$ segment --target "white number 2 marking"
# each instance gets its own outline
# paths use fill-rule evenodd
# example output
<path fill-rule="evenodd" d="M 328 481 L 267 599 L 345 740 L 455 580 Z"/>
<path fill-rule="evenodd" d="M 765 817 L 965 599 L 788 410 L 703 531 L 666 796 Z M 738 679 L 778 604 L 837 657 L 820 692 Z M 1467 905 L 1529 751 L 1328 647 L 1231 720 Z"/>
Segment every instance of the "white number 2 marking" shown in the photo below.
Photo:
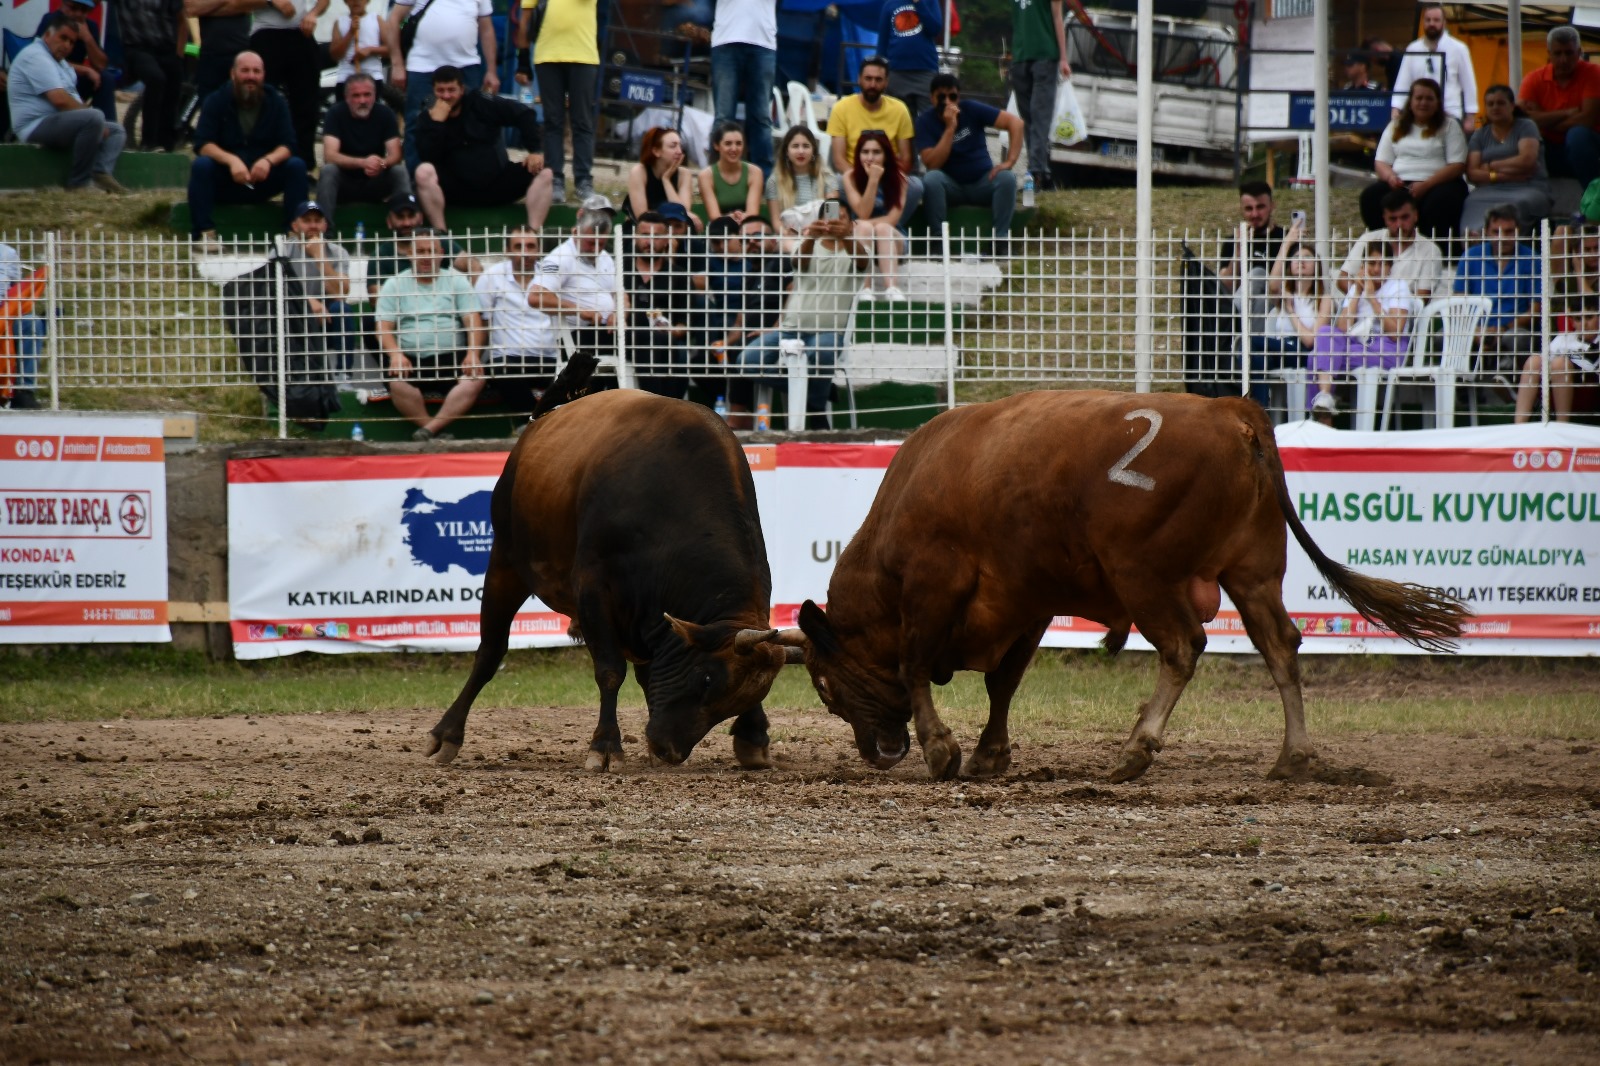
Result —
<path fill-rule="evenodd" d="M 1148 430 L 1133 447 L 1116 462 L 1108 473 L 1108 480 L 1146 491 L 1153 491 L 1156 483 L 1151 476 L 1128 470 L 1129 465 L 1152 443 L 1162 425 L 1162 414 L 1152 409 L 1138 409 L 1125 414 L 1125 420 L 1146 419 L 1150 424 Z"/>

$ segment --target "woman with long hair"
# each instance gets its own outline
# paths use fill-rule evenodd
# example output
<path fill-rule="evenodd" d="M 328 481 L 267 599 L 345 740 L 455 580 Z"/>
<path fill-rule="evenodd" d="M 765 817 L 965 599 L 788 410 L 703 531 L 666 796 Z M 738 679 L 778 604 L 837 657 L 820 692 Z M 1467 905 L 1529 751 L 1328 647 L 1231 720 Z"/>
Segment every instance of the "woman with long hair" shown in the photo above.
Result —
<path fill-rule="evenodd" d="M 1382 198 L 1392 189 L 1407 187 L 1418 204 L 1419 232 L 1436 240 L 1447 239 L 1456 232 L 1469 190 L 1463 178 L 1468 154 L 1466 138 L 1459 123 L 1444 112 L 1439 83 L 1426 77 L 1415 80 L 1399 116 L 1385 129 L 1376 152 L 1375 170 L 1378 180 L 1363 190 L 1360 200 L 1362 218 L 1369 231 L 1383 228 Z"/>
<path fill-rule="evenodd" d="M 759 214 L 763 189 L 762 170 L 746 160 L 746 139 L 742 126 L 735 121 L 727 120 L 716 125 L 712 132 L 710 145 L 715 161 L 699 173 L 698 182 L 701 199 L 706 209 L 708 222 L 726 214 L 741 224 L 745 218 Z"/>
<path fill-rule="evenodd" d="M 844 177 L 843 189 L 846 205 L 855 221 L 854 231 L 857 241 L 870 250 L 876 267 L 876 284 L 870 280 L 860 295 L 865 300 L 873 300 L 879 292 L 890 301 L 905 301 L 905 296 L 897 286 L 898 262 L 905 250 L 905 235 L 899 227 L 902 217 L 907 183 L 888 135 L 880 130 L 862 131 L 858 139 L 854 166 Z"/>
<path fill-rule="evenodd" d="M 1410 330 L 1423 305 L 1406 279 L 1391 276 L 1393 250 L 1387 241 L 1375 240 L 1367 242 L 1361 275 L 1353 278 L 1347 293 L 1333 320 L 1317 329 L 1310 366 L 1317 380 L 1310 386 L 1309 407 L 1314 417 L 1323 416 L 1330 419 L 1339 410 L 1334 396 L 1333 374 L 1374 365 L 1385 370 L 1399 364 L 1408 348 Z"/>
<path fill-rule="evenodd" d="M 814 133 L 806 125 L 795 125 L 784 134 L 775 157 L 773 173 L 766 177 L 764 193 L 770 220 L 784 242 L 785 251 L 792 251 L 802 239 L 799 231 L 783 220 L 783 213 L 801 205 L 834 197 L 838 190 L 838 179 L 831 172 Z"/>
<path fill-rule="evenodd" d="M 1304 221 L 1297 219 L 1285 235 L 1268 276 L 1268 292 L 1274 312 L 1268 317 L 1265 335 L 1253 339 L 1252 349 L 1260 353 L 1252 358 L 1252 394 L 1265 409 L 1269 391 L 1268 372 L 1302 364 L 1314 348 L 1318 330 L 1331 320 L 1332 310 L 1325 273 L 1312 245 L 1303 240 Z"/>
<path fill-rule="evenodd" d="M 699 229 L 699 218 L 692 213 L 694 178 L 692 171 L 684 165 L 685 155 L 680 134 L 670 127 L 654 127 L 646 131 L 642 140 L 639 161 L 630 168 L 624 208 L 629 220 L 636 224 L 639 217 L 667 202 L 679 203 L 688 212 L 691 222 Z"/>
<path fill-rule="evenodd" d="M 1548 216 L 1553 204 L 1547 179 L 1544 146 L 1538 126 L 1517 106 L 1512 88 L 1498 83 L 1487 88 L 1484 97 L 1485 120 L 1469 138 L 1466 177 L 1475 187 L 1464 203 L 1460 226 L 1463 233 L 1472 234 L 1483 230 L 1487 211 L 1502 204 L 1515 207 L 1524 226 Z"/>

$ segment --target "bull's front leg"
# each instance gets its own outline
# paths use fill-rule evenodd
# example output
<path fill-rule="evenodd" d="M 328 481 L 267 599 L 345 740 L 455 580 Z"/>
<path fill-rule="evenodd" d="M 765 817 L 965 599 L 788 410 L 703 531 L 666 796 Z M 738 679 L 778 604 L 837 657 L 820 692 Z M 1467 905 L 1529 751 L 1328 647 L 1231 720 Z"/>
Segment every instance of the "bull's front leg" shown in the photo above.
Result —
<path fill-rule="evenodd" d="M 938 715 L 932 700 L 930 679 L 924 677 L 908 679 L 908 688 L 912 703 L 916 732 L 931 778 L 938 780 L 953 780 L 959 775 L 962 759 L 960 746 Z"/>
<path fill-rule="evenodd" d="M 748 770 L 764 770 L 773 768 L 769 750 L 769 722 L 763 707 L 759 704 L 753 708 L 742 713 L 735 720 L 730 730 L 733 740 L 734 753 L 740 766 Z"/>
<path fill-rule="evenodd" d="M 990 702 L 989 717 L 968 765 L 968 774 L 974 777 L 994 776 L 1003 773 L 1011 766 L 1011 749 L 1008 730 L 1009 710 L 1013 696 L 1030 663 L 1050 619 L 1037 623 L 1011 645 L 995 668 L 985 674 L 985 684 Z"/>

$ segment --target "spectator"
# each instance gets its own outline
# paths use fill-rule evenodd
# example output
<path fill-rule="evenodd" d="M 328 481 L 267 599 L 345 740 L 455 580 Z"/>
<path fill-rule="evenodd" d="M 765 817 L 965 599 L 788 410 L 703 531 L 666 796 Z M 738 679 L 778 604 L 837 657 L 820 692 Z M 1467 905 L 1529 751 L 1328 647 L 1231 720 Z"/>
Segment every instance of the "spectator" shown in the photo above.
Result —
<path fill-rule="evenodd" d="M 742 104 L 751 162 L 765 172 L 772 168 L 771 98 L 776 70 L 777 48 L 776 4 L 770 0 L 724 0 L 716 6 L 711 38 L 711 70 L 715 116 L 718 122 L 736 120 L 738 107 Z"/>
<path fill-rule="evenodd" d="M 674 33 L 702 44 L 710 44 L 714 16 L 715 0 L 663 0 L 659 28 L 663 33 Z"/>
<path fill-rule="evenodd" d="M 184 0 L 184 18 L 195 18 L 204 46 L 198 58 L 195 73 L 196 97 L 202 101 L 213 92 L 229 82 L 234 61 L 239 53 L 248 49 L 252 23 L 252 12 L 264 6 L 267 0 Z"/>
<path fill-rule="evenodd" d="M 1354 50 L 1346 53 L 1344 60 L 1345 81 L 1338 87 L 1341 92 L 1378 92 L 1381 88 L 1380 84 L 1372 79 L 1370 71 L 1370 57 L 1364 50 Z"/>
<path fill-rule="evenodd" d="M 1581 36 L 1573 26 L 1566 25 L 1553 28 L 1547 35 L 1547 63 L 1525 75 L 1518 95 L 1528 116 L 1539 129 L 1545 144 L 1549 171 L 1552 176 L 1574 178 L 1586 187 L 1600 175 L 1600 78 L 1600 66 L 1583 59 Z"/>
<path fill-rule="evenodd" d="M 1272 312 L 1272 301 L 1269 295 L 1268 277 L 1275 253 L 1284 239 L 1284 230 L 1272 220 L 1275 207 L 1273 187 L 1264 180 L 1244 183 L 1239 189 L 1241 219 L 1250 229 L 1245 251 L 1245 284 L 1240 286 L 1236 238 L 1231 234 L 1221 244 L 1218 277 L 1224 292 L 1234 292 L 1234 302 L 1248 301 L 1248 323 L 1251 352 L 1259 351 L 1260 339 L 1265 335 Z"/>
<path fill-rule="evenodd" d="M 1385 85 L 1393 85 L 1398 72 L 1400 56 L 1395 53 L 1392 45 L 1381 37 L 1370 36 L 1362 40 L 1360 47 L 1370 58 L 1370 71 L 1375 76 L 1380 76 Z"/>
<path fill-rule="evenodd" d="M 1410 97 L 1412 85 L 1422 80 L 1432 80 L 1445 114 L 1456 120 L 1467 134 L 1474 130 L 1479 98 L 1469 46 L 1447 33 L 1443 4 L 1431 2 L 1419 5 L 1423 35 L 1407 46 L 1394 78 L 1391 102 L 1393 119 L 1400 119 Z"/>
<path fill-rule="evenodd" d="M 859 139 L 866 131 L 875 130 L 885 134 L 891 146 L 890 154 L 898 161 L 900 173 L 906 177 L 905 204 L 900 218 L 908 222 L 922 199 L 922 182 L 912 174 L 915 131 L 905 104 L 885 94 L 888 76 L 888 64 L 880 57 L 872 57 L 862 62 L 859 78 L 859 91 L 836 102 L 828 117 L 828 131 L 831 137 L 832 166 L 837 174 L 844 175 L 854 166 Z"/>
<path fill-rule="evenodd" d="M 905 104 L 914 123 L 920 112 L 928 106 L 933 78 L 939 71 L 939 42 L 943 29 L 943 0 L 889 0 L 882 7 L 877 28 L 878 48 L 889 64 L 888 94 Z"/>
<path fill-rule="evenodd" d="M 317 201 L 306 201 L 297 205 L 285 251 L 290 274 L 299 281 L 311 320 L 301 327 L 308 334 L 325 338 L 325 343 L 315 346 L 327 354 L 331 368 L 337 373 L 346 376 L 352 368 L 347 358 L 352 352 L 350 340 L 353 329 L 348 317 L 348 300 L 350 296 L 350 255 L 341 245 L 327 240 L 328 217 Z"/>
<path fill-rule="evenodd" d="M 470 410 L 483 388 L 482 354 L 486 340 L 477 294 L 465 276 L 443 262 L 444 251 L 438 234 L 425 228 L 414 231 L 405 245 L 411 267 L 383 283 L 376 309 L 377 334 L 390 371 L 390 397 L 397 412 L 418 426 L 412 439 L 422 442 L 450 437 L 442 431 Z M 455 378 L 436 415 L 429 417 L 423 394 L 414 382 L 443 380 Z"/>
<path fill-rule="evenodd" d="M 795 125 L 784 134 L 773 172 L 766 179 L 764 194 L 770 218 L 782 239 L 786 252 L 797 246 L 800 239 L 799 230 L 788 228 L 783 216 L 798 206 L 836 197 L 839 190 L 839 180 L 830 170 L 820 151 L 815 134 L 806 125 Z"/>
<path fill-rule="evenodd" d="M 539 261 L 529 296 L 529 305 L 559 319 L 573 331 L 573 347 L 578 351 L 598 355 L 615 351 L 614 324 L 617 276 L 614 258 L 607 250 L 615 220 L 615 209 L 605 196 L 596 194 L 581 203 L 571 237 Z"/>
<path fill-rule="evenodd" d="M 1467 157 L 1467 142 L 1459 124 L 1439 108 L 1439 84 L 1425 77 L 1412 82 L 1406 106 L 1382 134 L 1376 154 L 1375 168 L 1378 179 L 1361 192 L 1360 205 L 1363 222 L 1372 230 L 1380 224 L 1383 199 L 1391 189 L 1407 188 L 1418 204 L 1421 231 L 1434 239 L 1445 239 L 1456 231 L 1468 190 L 1463 178 Z"/>
<path fill-rule="evenodd" d="M 1592 299 L 1575 301 L 1557 326 L 1558 332 L 1549 345 L 1550 406 L 1557 422 L 1569 422 L 1575 407 L 1575 397 L 1581 385 L 1592 405 L 1600 389 L 1596 374 L 1600 367 L 1596 353 L 1600 348 L 1600 307 Z M 1527 357 L 1523 365 L 1515 401 L 1514 423 L 1529 422 L 1535 406 L 1540 404 L 1545 358 L 1536 352 Z"/>
<path fill-rule="evenodd" d="M 1392 251 L 1386 241 L 1372 241 L 1365 245 L 1362 270 L 1351 285 L 1331 323 L 1318 328 L 1310 367 L 1316 376 L 1309 405 L 1314 417 L 1330 418 L 1339 411 L 1334 394 L 1333 374 L 1370 366 L 1388 369 L 1400 363 L 1408 347 L 1410 327 L 1423 307 L 1407 281 L 1391 276 Z"/>
<path fill-rule="evenodd" d="M 1365 250 L 1373 242 L 1386 242 L 1392 253 L 1391 276 L 1408 283 L 1414 293 L 1425 302 L 1446 288 L 1444 256 L 1439 246 L 1427 238 L 1418 235 L 1418 213 L 1415 201 L 1408 189 L 1396 189 L 1386 195 L 1382 203 L 1383 227 L 1362 234 L 1352 246 L 1338 276 L 1337 285 L 1340 294 L 1345 293 L 1364 270 Z"/>
<path fill-rule="evenodd" d="M 1062 0 L 1012 0 L 1012 54 L 1009 78 L 1026 131 L 1028 167 L 1039 190 L 1053 188 L 1050 150 L 1050 138 L 1058 79 L 1071 77 L 1071 69 L 1068 61 Z"/>
<path fill-rule="evenodd" d="M 294 133 L 293 150 L 310 171 L 316 164 L 314 149 L 321 108 L 320 77 L 322 58 L 314 35 L 318 19 L 328 4 L 328 0 L 268 0 L 254 15 L 250 46 L 252 51 L 261 56 L 265 71 L 265 82 L 281 91 L 288 106 Z"/>
<path fill-rule="evenodd" d="M 728 351 L 736 353 L 744 347 L 740 342 L 747 284 L 754 278 L 746 278 L 746 263 L 740 223 L 730 216 L 722 215 L 707 224 L 706 288 L 698 320 L 691 341 L 708 353 L 708 365 L 719 370 L 726 364 Z M 725 395 L 725 387 L 716 391 Z"/>
<path fill-rule="evenodd" d="M 101 112 L 109 124 L 117 122 L 115 83 L 105 74 L 110 60 L 100 45 L 101 26 L 88 15 L 96 6 L 98 0 L 62 0 L 55 12 L 67 17 L 73 42 L 64 60 L 75 72 L 77 96 Z M 41 18 L 35 36 L 41 35 L 50 16 L 49 12 Z"/>
<path fill-rule="evenodd" d="M 630 347 L 640 374 L 639 389 L 659 395 L 682 398 L 688 385 L 690 319 L 696 303 L 689 269 L 683 251 L 666 218 L 654 210 L 639 217 L 632 239 L 632 254 L 625 272 L 624 290 L 628 300 Z"/>
<path fill-rule="evenodd" d="M 1480 327 L 1481 366 L 1486 373 L 1510 377 L 1522 361 L 1519 357 L 1538 348 L 1540 340 L 1536 319 L 1540 313 L 1540 263 L 1532 247 L 1519 242 L 1520 222 L 1515 207 L 1501 204 L 1487 212 L 1484 241 L 1470 247 L 1457 265 L 1453 287 L 1455 294 L 1488 297 L 1493 306 Z"/>
<path fill-rule="evenodd" d="M 876 266 L 876 283 L 870 275 L 860 297 L 867 302 L 875 299 L 878 291 L 890 302 L 903 302 L 907 298 L 897 285 L 898 262 L 906 253 L 906 240 L 902 225 L 908 182 L 886 134 L 881 131 L 867 130 L 860 135 L 852 169 L 844 175 L 843 186 L 846 205 L 851 216 L 857 245 L 870 251 L 870 257 Z M 825 237 L 832 231 L 818 231 Z"/>
<path fill-rule="evenodd" d="M 737 343 L 741 347 L 765 332 L 776 329 L 786 301 L 793 269 L 774 228 L 766 219 L 758 215 L 746 217 L 740 228 L 745 260 L 744 266 L 745 290 L 740 336 Z"/>
<path fill-rule="evenodd" d="M 144 85 L 140 147 L 145 150 L 175 151 L 177 145 L 177 118 L 184 75 L 180 58 L 187 35 L 182 0 L 123 0 L 117 8 L 127 79 Z"/>
<path fill-rule="evenodd" d="M 334 18 L 329 45 L 329 56 L 336 61 L 336 89 L 342 99 L 348 80 L 358 73 L 367 75 L 381 94 L 384 77 L 384 60 L 389 56 L 391 48 L 385 37 L 387 25 L 377 14 L 369 10 L 368 0 L 346 0 L 348 13 Z"/>
<path fill-rule="evenodd" d="M 488 328 L 487 370 L 504 402 L 513 412 L 531 414 L 533 406 L 555 372 L 560 345 L 555 321 L 530 303 L 540 259 L 540 239 L 537 231 L 524 226 L 512 231 L 506 245 L 507 259 L 486 269 L 474 284 Z"/>
<path fill-rule="evenodd" d="M 624 210 L 629 220 L 635 222 L 646 212 L 655 211 L 666 203 L 677 203 L 688 213 L 693 205 L 694 176 L 691 170 L 683 165 L 684 151 L 679 133 L 669 127 L 654 127 L 646 131 L 641 143 L 640 160 L 629 169 Z"/>
<path fill-rule="evenodd" d="M 367 261 L 366 278 L 368 300 L 375 300 L 385 282 L 408 269 L 410 265 L 407 250 L 410 236 L 426 223 L 419 201 L 414 194 L 406 193 L 393 196 L 388 203 L 386 219 L 387 237 L 374 241 L 373 253 Z M 480 266 L 456 241 L 441 237 L 443 252 L 456 270 L 470 277 L 480 272 Z M 370 310 L 363 313 L 360 334 L 365 347 L 377 357 L 384 358 L 384 353 L 380 347 L 374 317 Z"/>
<path fill-rule="evenodd" d="M 214 92 L 204 100 L 193 138 L 197 157 L 191 167 L 188 195 L 193 233 L 211 244 L 215 239 L 213 204 L 261 203 L 280 193 L 284 196 L 286 222 L 292 221 L 294 208 L 307 198 L 308 180 L 305 162 L 293 154 L 294 133 L 287 105 L 276 90 L 264 84 L 264 68 L 260 56 L 247 50 L 236 55 L 228 84 Z"/>
<path fill-rule="evenodd" d="M 1576 298 L 1600 295 L 1600 230 L 1590 224 L 1574 225 L 1569 222 L 1552 224 L 1551 279 L 1551 298 L 1567 306 L 1574 305 Z"/>
<path fill-rule="evenodd" d="M 8 87 L 10 122 L 20 141 L 70 152 L 71 160 L 67 182 L 68 190 L 99 189 L 116 194 L 126 191 L 112 173 L 127 138 L 122 126 L 106 119 L 100 111 L 85 104 L 77 89 L 78 76 L 64 60 L 78 37 L 70 19 L 59 11 L 46 17 L 36 39 L 20 51 L 11 65 Z"/>
<path fill-rule="evenodd" d="M 3 325 L 12 346 L 12 358 L 8 366 L 0 359 L 0 406 L 16 410 L 38 409 L 40 405 L 35 393 L 38 357 L 49 320 L 37 313 L 27 313 L 25 309 L 38 302 L 33 295 L 39 284 L 36 278 L 30 279 L 18 251 L 9 244 L 0 243 L 0 298 L 12 304 L 7 311 L 21 312 Z"/>
<path fill-rule="evenodd" d="M 1314 348 L 1318 331 L 1332 319 L 1332 304 L 1321 264 L 1312 245 L 1304 240 L 1304 220 L 1296 218 L 1283 238 L 1268 277 L 1268 289 L 1272 310 L 1262 334 L 1252 336 L 1251 375 L 1251 394 L 1264 409 L 1269 405 L 1270 389 L 1269 374 L 1286 368 L 1300 366 Z"/>
<path fill-rule="evenodd" d="M 916 118 L 916 143 L 926 170 L 924 181 L 925 221 L 935 234 L 947 219 L 949 204 L 975 204 L 989 208 L 993 222 L 993 254 L 1001 258 L 1009 254 L 1009 232 L 1015 208 L 1017 185 L 1014 169 L 1022 151 L 1024 130 L 1022 119 L 983 103 L 961 99 L 958 79 L 952 74 L 937 74 L 931 81 L 933 107 Z M 1005 161 L 995 164 L 989 155 L 985 130 L 992 126 L 1009 134 L 1009 149 Z"/>
<path fill-rule="evenodd" d="M 377 82 L 364 71 L 351 75 L 343 84 L 343 100 L 328 110 L 323 123 L 323 165 L 318 176 L 317 197 L 330 220 L 336 218 L 337 204 L 342 201 L 385 203 L 396 196 L 413 192 L 401 150 L 401 138 L 396 115 L 378 99 Z"/>
<path fill-rule="evenodd" d="M 711 146 L 716 159 L 698 174 L 698 183 L 702 202 L 705 206 L 708 220 L 713 221 L 727 213 L 736 223 L 759 213 L 763 186 L 763 171 L 743 158 L 745 151 L 745 137 L 742 129 L 737 122 L 728 121 L 717 125 L 712 131 Z"/>
<path fill-rule="evenodd" d="M 396 89 L 404 89 L 405 160 L 411 173 L 416 176 L 420 162 L 416 138 L 420 115 L 433 93 L 432 74 L 441 67 L 454 67 L 467 91 L 474 94 L 481 88 L 486 95 L 495 96 L 499 89 L 495 32 L 493 24 L 493 0 L 429 0 L 420 6 L 394 0 L 388 16 L 387 39 L 390 45 L 390 80 Z M 401 23 L 414 12 L 418 20 L 410 54 L 401 55 Z M 539 142 L 531 140 L 523 142 L 530 146 Z"/>
<path fill-rule="evenodd" d="M 533 0 L 524 0 L 523 16 L 517 27 L 517 82 L 527 84 L 535 72 L 544 114 L 543 155 L 553 174 L 553 201 L 565 203 L 565 126 L 570 118 L 573 144 L 573 174 L 580 203 L 594 195 L 592 179 L 599 70 L 598 16 L 597 0 L 549 0 L 530 59 L 528 35 Z"/>
<path fill-rule="evenodd" d="M 852 225 L 847 219 L 814 221 L 805 226 L 795 260 L 795 284 L 777 330 L 763 334 L 740 353 L 738 363 L 745 375 L 753 376 L 779 363 L 784 342 L 802 342 L 811 372 L 806 393 L 807 428 L 827 428 L 823 412 L 831 394 L 833 371 L 849 322 L 858 271 L 871 270 L 869 253 L 852 236 Z M 739 407 L 749 406 L 741 395 Z"/>
<path fill-rule="evenodd" d="M 519 130 L 525 144 L 539 144 L 540 124 L 535 110 L 513 100 L 468 91 L 461 70 L 445 65 L 433 71 L 434 100 L 421 116 L 416 137 L 421 162 L 416 173 L 417 194 L 433 227 L 444 230 L 446 203 L 468 206 L 498 206 L 524 200 L 528 227 L 542 229 L 554 192 L 551 173 L 543 167 L 543 154 L 530 150 L 520 164 L 509 161 L 502 131 L 513 127 Z"/>
<path fill-rule="evenodd" d="M 1533 225 L 1547 216 L 1552 208 L 1543 144 L 1537 127 L 1516 105 L 1511 88 L 1505 85 L 1491 85 L 1484 95 L 1485 120 L 1469 138 L 1466 177 L 1475 187 L 1464 202 L 1460 224 L 1461 231 L 1472 235 L 1483 228 L 1486 212 L 1496 205 L 1511 204 L 1525 225 Z"/>

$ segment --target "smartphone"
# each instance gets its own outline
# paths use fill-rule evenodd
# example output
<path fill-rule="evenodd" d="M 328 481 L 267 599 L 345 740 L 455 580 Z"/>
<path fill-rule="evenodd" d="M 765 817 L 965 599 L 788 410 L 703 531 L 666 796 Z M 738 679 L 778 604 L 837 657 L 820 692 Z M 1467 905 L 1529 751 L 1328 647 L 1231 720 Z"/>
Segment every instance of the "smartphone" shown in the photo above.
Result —
<path fill-rule="evenodd" d="M 1296 210 L 1291 212 L 1291 222 L 1303 225 L 1306 222 L 1307 216 L 1306 212 L 1302 210 Z"/>
<path fill-rule="evenodd" d="M 822 204 L 819 216 L 820 220 L 830 222 L 840 220 L 842 211 L 842 206 L 838 200 L 825 200 Z"/>

